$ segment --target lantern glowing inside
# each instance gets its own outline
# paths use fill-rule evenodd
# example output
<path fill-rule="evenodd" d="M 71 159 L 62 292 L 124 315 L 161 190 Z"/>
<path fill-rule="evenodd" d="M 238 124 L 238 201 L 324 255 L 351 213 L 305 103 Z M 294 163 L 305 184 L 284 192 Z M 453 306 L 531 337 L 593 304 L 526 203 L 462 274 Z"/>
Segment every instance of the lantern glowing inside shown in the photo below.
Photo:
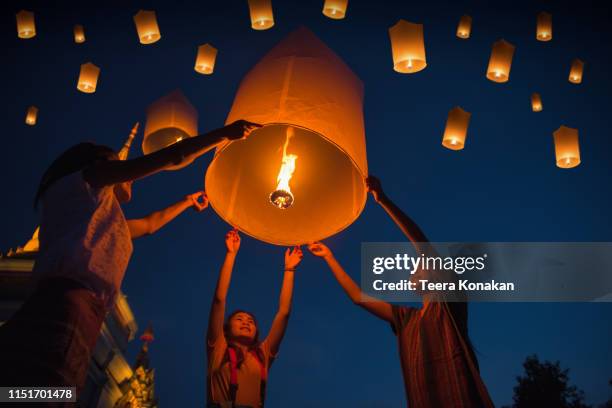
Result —
<path fill-rule="evenodd" d="M 515 47 L 511 44 L 502 39 L 494 43 L 488 65 L 486 77 L 493 82 L 502 83 L 507 82 L 509 78 L 513 56 Z"/>
<path fill-rule="evenodd" d="M 462 16 L 459 22 L 456 33 L 457 37 L 464 39 L 468 39 L 470 37 L 472 24 L 472 17 L 468 15 L 463 15 L 465 16 Z"/>
<path fill-rule="evenodd" d="M 140 11 L 133 17 L 136 27 L 139 38 L 140 44 L 151 44 L 157 42 L 161 37 L 160 31 L 157 22 L 155 11 L 138 10 Z"/>
<path fill-rule="evenodd" d="M 443 136 L 442 145 L 451 150 L 462 150 L 464 147 L 469 123 L 471 115 L 471 113 L 463 110 L 461 107 L 455 107 L 449 111 L 444 134 Z"/>
<path fill-rule="evenodd" d="M 36 34 L 34 15 L 34 13 L 26 10 L 21 10 L 16 14 L 17 30 L 18 37 L 24 39 L 28 39 L 34 37 Z"/>
<path fill-rule="evenodd" d="M 198 114 L 196 110 L 182 93 L 181 91 L 177 90 L 154 102 L 147 108 L 146 119 L 142 149 L 144 154 L 149 154 L 169 146 L 186 138 L 192 137 L 198 135 Z M 169 170 L 176 170 L 186 166 L 190 163 L 183 163 L 174 167 Z"/>
<path fill-rule="evenodd" d="M 578 130 L 564 126 L 561 126 L 558 130 L 553 133 L 554 138 L 556 161 L 557 166 L 561 168 L 572 168 L 577 166 L 581 163 L 580 156 L 578 134 Z"/>
<path fill-rule="evenodd" d="M 389 29 L 389 33 L 391 41 L 394 70 L 401 73 L 414 73 L 423 70 L 427 65 L 426 60 L 423 29 L 423 25 L 408 22 L 400 19 L 396 24 Z"/>
<path fill-rule="evenodd" d="M 82 25 L 75 25 L 74 28 L 74 39 L 75 43 L 84 43 L 85 41 L 85 36 L 84 29 Z"/>
<path fill-rule="evenodd" d="M 212 74 L 214 70 L 215 62 L 216 61 L 217 49 L 208 44 L 205 44 L 198 47 L 198 51 L 194 68 L 196 72 L 203 74 Z"/>
<path fill-rule="evenodd" d="M 324 2 L 323 11 L 322 11 L 324 15 L 332 19 L 341 19 L 345 18 L 348 2 L 348 0 L 325 0 Z"/>
<path fill-rule="evenodd" d="M 80 69 L 80 73 L 77 85 L 77 89 L 82 92 L 87 93 L 93 93 L 96 91 L 97 83 L 100 71 L 100 68 L 90 62 L 82 64 Z"/>
<path fill-rule="evenodd" d="M 224 220 L 244 232 L 262 241 L 280 245 L 297 245 L 323 239 L 346 228 L 359 216 L 365 204 L 366 192 L 364 178 L 367 174 L 367 166 L 363 114 L 363 84 L 339 57 L 306 28 L 300 28 L 272 49 L 242 80 L 226 122 L 244 119 L 265 125 L 251 133 L 247 139 L 226 143 L 218 148 L 206 174 L 205 187 L 211 206 Z"/>
<path fill-rule="evenodd" d="M 552 40 L 552 18 L 551 14 L 544 12 L 538 13 L 537 19 L 536 38 L 540 41 L 548 41 Z"/>
<path fill-rule="evenodd" d="M 270 28 L 274 26 L 274 21 L 272 5 L 271 0 L 248 0 L 251 22 L 251 27 L 255 30 L 265 30 Z"/>
<path fill-rule="evenodd" d="M 582 81 L 584 66 L 584 62 L 579 59 L 574 59 L 572 62 L 569 77 L 569 81 L 572 83 L 576 84 L 580 84 Z"/>
<path fill-rule="evenodd" d="M 534 93 L 531 95 L 531 99 L 532 111 L 535 112 L 539 112 L 543 110 L 542 100 L 540 94 L 538 93 Z"/>
<path fill-rule="evenodd" d="M 34 106 L 30 106 L 27 111 L 25 121 L 26 124 L 32 126 L 36 124 L 37 118 L 38 108 Z"/>

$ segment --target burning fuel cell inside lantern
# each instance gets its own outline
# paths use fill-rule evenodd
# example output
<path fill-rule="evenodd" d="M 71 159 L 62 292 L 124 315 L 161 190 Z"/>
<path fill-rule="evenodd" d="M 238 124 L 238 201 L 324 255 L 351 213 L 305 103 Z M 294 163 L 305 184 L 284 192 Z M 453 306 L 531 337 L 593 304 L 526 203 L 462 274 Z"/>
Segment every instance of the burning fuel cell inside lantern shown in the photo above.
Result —
<path fill-rule="evenodd" d="M 289 208 L 294 203 L 294 197 L 289 186 L 289 182 L 295 170 L 298 156 L 294 154 L 287 154 L 287 150 L 290 140 L 294 134 L 293 127 L 289 126 L 286 131 L 286 135 L 285 142 L 283 146 L 283 153 L 281 167 L 277 179 L 277 189 L 270 194 L 270 199 L 271 203 L 281 209 Z"/>

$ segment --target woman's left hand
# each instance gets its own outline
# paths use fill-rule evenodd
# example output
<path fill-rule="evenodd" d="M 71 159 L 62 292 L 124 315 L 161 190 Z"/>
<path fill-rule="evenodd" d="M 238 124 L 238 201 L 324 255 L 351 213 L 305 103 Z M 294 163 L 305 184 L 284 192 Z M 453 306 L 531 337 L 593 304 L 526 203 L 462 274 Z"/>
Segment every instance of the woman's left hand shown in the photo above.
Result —
<path fill-rule="evenodd" d="M 192 207 L 198 212 L 205 210 L 208 206 L 209 202 L 207 195 L 204 191 L 200 191 L 195 193 L 187 195 L 185 199 L 190 201 Z"/>
<path fill-rule="evenodd" d="M 293 270 L 298 266 L 301 261 L 303 256 L 303 252 L 299 246 L 296 246 L 292 248 L 287 248 L 285 255 L 285 269 Z"/>

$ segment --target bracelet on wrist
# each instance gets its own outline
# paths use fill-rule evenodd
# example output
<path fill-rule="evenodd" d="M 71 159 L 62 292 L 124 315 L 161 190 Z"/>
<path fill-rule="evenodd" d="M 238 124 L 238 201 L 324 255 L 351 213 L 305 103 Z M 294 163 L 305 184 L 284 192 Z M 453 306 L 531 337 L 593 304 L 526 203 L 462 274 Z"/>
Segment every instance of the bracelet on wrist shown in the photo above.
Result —
<path fill-rule="evenodd" d="M 291 271 L 293 272 L 297 269 L 295 268 L 288 268 L 286 266 L 284 270 L 287 271 Z"/>

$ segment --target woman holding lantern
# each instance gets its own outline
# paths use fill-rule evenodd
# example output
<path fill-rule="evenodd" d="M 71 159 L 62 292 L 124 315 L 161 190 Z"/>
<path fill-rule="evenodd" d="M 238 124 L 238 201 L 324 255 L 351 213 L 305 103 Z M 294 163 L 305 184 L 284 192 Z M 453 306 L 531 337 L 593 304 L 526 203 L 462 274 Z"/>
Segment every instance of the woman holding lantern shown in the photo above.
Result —
<path fill-rule="evenodd" d="M 435 294 L 422 293 L 423 306 L 419 308 L 392 305 L 363 294 L 358 286 L 344 270 L 329 248 L 321 243 L 311 243 L 308 248 L 315 255 L 324 258 L 335 277 L 352 301 L 376 316 L 390 323 L 394 332 L 398 337 L 399 350 L 408 406 L 421 408 L 452 407 L 494 407 L 479 373 L 478 364 L 468 336 L 467 327 L 467 305 L 466 301 L 456 302 L 449 302 Z M 418 254 L 433 254 L 433 250 L 424 234 L 414 221 L 409 217 L 386 196 L 378 179 L 370 176 L 366 181 L 369 190 L 376 202 L 380 204 L 414 246 Z M 418 271 L 412 277 L 422 278 L 423 271 Z"/>
<path fill-rule="evenodd" d="M 263 341 L 259 341 L 259 331 L 254 315 L 248 312 L 239 310 L 232 313 L 225 320 L 225 303 L 236 255 L 241 243 L 240 236 L 236 230 L 231 230 L 225 236 L 226 254 L 219 276 L 210 312 L 207 334 L 207 355 L 208 359 L 207 378 L 207 408 L 222 408 L 231 407 L 258 408 L 264 405 L 267 375 L 269 368 L 277 354 L 287 326 L 290 313 L 295 269 L 301 261 L 303 254 L 299 247 L 286 250 L 284 275 L 280 297 L 279 307 L 267 337 Z"/>
<path fill-rule="evenodd" d="M 33 273 L 38 284 L 32 295 L 0 330 L 0 383 L 4 386 L 77 386 L 77 392 L 84 383 L 91 354 L 107 311 L 114 305 L 132 250 L 132 239 L 153 233 L 191 206 L 200 211 L 208 206 L 204 193 L 196 193 L 165 209 L 138 220 L 126 220 L 120 204 L 131 200 L 131 185 L 134 180 L 146 177 L 183 162 L 190 162 L 226 140 L 237 140 L 247 137 L 258 125 L 244 121 L 237 121 L 223 128 L 185 140 L 154 153 L 133 160 L 119 160 L 119 155 L 110 148 L 89 143 L 82 143 L 72 147 L 57 158 L 43 175 L 35 200 L 42 205 L 40 231 L 40 247 Z"/>

